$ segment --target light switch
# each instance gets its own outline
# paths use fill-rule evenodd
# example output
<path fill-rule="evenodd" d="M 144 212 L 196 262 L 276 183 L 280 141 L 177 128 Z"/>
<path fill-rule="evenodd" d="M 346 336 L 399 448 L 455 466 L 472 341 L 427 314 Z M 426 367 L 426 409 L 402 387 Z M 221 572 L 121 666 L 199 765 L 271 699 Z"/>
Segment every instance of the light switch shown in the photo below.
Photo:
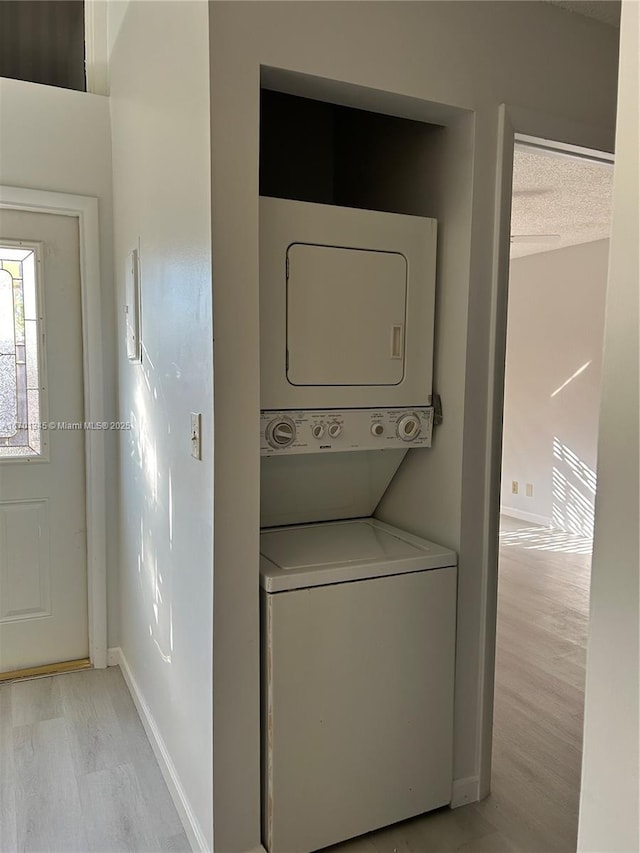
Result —
<path fill-rule="evenodd" d="M 126 334 L 127 354 L 129 361 L 139 363 L 141 359 L 140 316 L 140 271 L 138 250 L 134 249 L 127 257 L 125 273 L 125 302 L 124 311 L 126 319 Z"/>
<path fill-rule="evenodd" d="M 191 455 L 196 459 L 201 460 L 201 413 L 191 413 Z"/>

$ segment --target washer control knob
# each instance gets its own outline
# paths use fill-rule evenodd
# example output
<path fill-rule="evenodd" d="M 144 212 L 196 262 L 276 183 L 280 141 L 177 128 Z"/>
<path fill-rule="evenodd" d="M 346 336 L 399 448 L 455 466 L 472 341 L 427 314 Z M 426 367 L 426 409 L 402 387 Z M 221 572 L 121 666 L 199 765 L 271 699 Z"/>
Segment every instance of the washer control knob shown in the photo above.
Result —
<path fill-rule="evenodd" d="M 328 430 L 329 436 L 334 439 L 338 437 L 342 432 L 342 424 L 335 422 L 329 425 Z"/>
<path fill-rule="evenodd" d="M 407 442 L 415 440 L 420 433 L 421 427 L 420 416 L 414 412 L 409 412 L 400 417 L 397 423 L 397 434 L 400 439 Z"/>
<path fill-rule="evenodd" d="M 384 428 L 383 424 L 379 422 L 376 422 L 371 425 L 371 434 L 376 437 L 381 437 L 384 433 Z"/>
<path fill-rule="evenodd" d="M 271 421 L 266 428 L 266 437 L 268 442 L 273 448 L 280 449 L 288 447 L 295 441 L 296 435 L 296 428 L 294 422 L 290 419 L 286 417 L 279 417 Z"/>
<path fill-rule="evenodd" d="M 311 432 L 315 439 L 320 439 L 323 437 L 325 432 L 325 428 L 324 424 L 315 424 L 312 428 Z"/>

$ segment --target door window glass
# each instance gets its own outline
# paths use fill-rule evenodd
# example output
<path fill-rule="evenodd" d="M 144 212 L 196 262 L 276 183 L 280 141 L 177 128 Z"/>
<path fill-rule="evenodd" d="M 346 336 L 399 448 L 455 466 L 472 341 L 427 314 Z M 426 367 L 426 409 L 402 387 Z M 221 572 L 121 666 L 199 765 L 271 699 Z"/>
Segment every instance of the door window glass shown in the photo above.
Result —
<path fill-rule="evenodd" d="M 41 417 L 42 385 L 39 345 L 40 326 L 42 322 L 38 294 L 35 249 L 0 246 L 0 459 L 20 457 L 39 457 L 43 450 L 43 439 L 40 421 Z"/>

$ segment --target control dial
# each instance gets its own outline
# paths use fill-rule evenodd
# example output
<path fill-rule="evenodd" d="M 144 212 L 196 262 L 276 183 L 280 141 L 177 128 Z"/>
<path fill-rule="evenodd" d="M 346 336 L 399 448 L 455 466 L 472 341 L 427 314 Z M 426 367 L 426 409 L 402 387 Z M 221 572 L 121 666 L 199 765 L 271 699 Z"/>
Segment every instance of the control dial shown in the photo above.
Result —
<path fill-rule="evenodd" d="M 294 423 L 290 418 L 284 417 L 278 417 L 271 421 L 266 428 L 266 438 L 271 447 L 277 449 L 289 447 L 295 441 L 296 435 L 296 428 Z"/>
<path fill-rule="evenodd" d="M 334 422 L 328 426 L 328 432 L 331 438 L 337 438 L 342 432 L 342 426 L 340 423 Z"/>
<path fill-rule="evenodd" d="M 383 424 L 379 422 L 374 422 L 371 426 L 370 430 L 372 435 L 378 437 L 382 436 L 384 433 L 384 428 Z"/>
<path fill-rule="evenodd" d="M 320 439 L 324 436 L 325 428 L 324 424 L 315 424 L 312 428 L 312 434 L 316 439 Z"/>
<path fill-rule="evenodd" d="M 415 440 L 421 432 L 421 425 L 420 416 L 414 412 L 409 412 L 400 417 L 397 423 L 397 434 L 400 439 L 407 442 Z"/>

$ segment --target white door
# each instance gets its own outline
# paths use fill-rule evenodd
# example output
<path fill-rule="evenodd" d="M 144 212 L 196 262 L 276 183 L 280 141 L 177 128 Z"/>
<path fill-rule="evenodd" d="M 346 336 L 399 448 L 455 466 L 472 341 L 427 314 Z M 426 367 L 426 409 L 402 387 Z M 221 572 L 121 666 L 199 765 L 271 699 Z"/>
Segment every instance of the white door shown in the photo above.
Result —
<path fill-rule="evenodd" d="M 0 472 L 0 672 L 88 657 L 88 631 L 82 340 L 78 221 L 75 217 L 0 209 Z"/>

